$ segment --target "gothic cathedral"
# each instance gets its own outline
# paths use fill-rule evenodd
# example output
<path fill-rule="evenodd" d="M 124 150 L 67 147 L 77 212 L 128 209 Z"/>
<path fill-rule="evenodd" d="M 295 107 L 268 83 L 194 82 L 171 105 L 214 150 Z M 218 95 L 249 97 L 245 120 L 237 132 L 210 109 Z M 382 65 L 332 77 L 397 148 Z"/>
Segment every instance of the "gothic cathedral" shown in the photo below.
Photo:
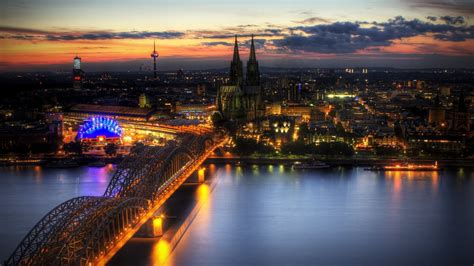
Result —
<path fill-rule="evenodd" d="M 258 63 L 256 56 L 253 36 L 252 34 L 250 53 L 249 59 L 247 63 L 247 71 L 246 78 L 244 81 L 243 72 L 243 65 L 240 59 L 237 40 L 237 36 L 235 37 L 235 41 L 233 57 L 230 68 L 229 84 L 220 87 L 216 99 L 216 104 L 217 108 L 224 118 L 232 120 L 241 120 L 239 119 L 251 120 L 264 115 L 263 93 L 263 89 L 260 83 L 260 75 Z"/>

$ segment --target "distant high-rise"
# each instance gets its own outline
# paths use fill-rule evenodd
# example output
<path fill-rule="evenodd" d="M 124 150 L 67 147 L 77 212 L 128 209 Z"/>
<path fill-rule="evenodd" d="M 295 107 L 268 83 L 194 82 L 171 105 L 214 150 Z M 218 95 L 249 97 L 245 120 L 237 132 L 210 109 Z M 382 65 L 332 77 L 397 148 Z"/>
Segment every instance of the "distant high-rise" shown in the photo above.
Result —
<path fill-rule="evenodd" d="M 139 107 L 142 108 L 149 108 L 150 106 L 150 104 L 147 96 L 145 95 L 147 94 L 140 94 L 139 99 Z"/>
<path fill-rule="evenodd" d="M 81 68 L 81 58 L 76 55 L 76 56 L 73 60 L 73 88 L 78 89 L 82 88 L 82 84 L 84 73 Z"/>
<path fill-rule="evenodd" d="M 157 78 L 156 65 L 156 60 L 159 56 L 159 55 L 156 50 L 156 45 L 154 40 L 154 49 L 150 56 L 153 58 L 154 70 L 154 76 L 155 80 Z"/>
<path fill-rule="evenodd" d="M 429 113 L 428 120 L 430 124 L 443 128 L 445 125 L 446 116 L 446 112 L 444 108 L 441 104 L 439 95 L 438 94 L 435 98 L 433 107 L 429 109 Z"/>
<path fill-rule="evenodd" d="M 288 89 L 287 101 L 293 103 L 298 103 L 300 100 L 301 96 L 302 84 L 300 83 L 296 83 L 298 84 L 290 84 L 290 85 Z"/>
<path fill-rule="evenodd" d="M 469 109 L 465 102 L 464 91 L 461 91 L 461 93 L 457 102 L 457 106 L 454 106 L 452 129 L 457 132 L 465 133 L 470 131 L 470 118 Z"/>
<path fill-rule="evenodd" d="M 184 81 L 186 77 L 184 72 L 183 69 L 178 69 L 176 78 L 177 78 L 178 81 Z"/>

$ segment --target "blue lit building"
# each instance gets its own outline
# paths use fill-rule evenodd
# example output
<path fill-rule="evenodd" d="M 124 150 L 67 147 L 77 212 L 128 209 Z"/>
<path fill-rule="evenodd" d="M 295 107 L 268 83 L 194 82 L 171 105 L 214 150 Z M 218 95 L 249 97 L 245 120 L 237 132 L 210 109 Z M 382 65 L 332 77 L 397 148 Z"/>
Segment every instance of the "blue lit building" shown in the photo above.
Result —
<path fill-rule="evenodd" d="M 92 116 L 81 125 L 78 131 L 76 139 L 82 141 L 117 141 L 121 138 L 123 131 L 117 121 L 111 118 L 102 116 Z"/>

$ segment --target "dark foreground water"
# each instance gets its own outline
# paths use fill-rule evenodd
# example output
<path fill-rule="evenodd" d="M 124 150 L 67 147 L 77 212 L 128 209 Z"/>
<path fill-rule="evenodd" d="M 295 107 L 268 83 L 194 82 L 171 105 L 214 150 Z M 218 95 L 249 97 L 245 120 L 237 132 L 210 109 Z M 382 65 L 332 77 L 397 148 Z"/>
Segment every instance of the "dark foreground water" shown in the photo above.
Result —
<path fill-rule="evenodd" d="M 217 182 L 215 188 L 176 248 L 165 263 L 173 265 L 418 265 L 474 265 L 474 173 L 461 169 L 437 172 L 369 172 L 359 168 L 338 168 L 316 171 L 295 171 L 283 166 L 261 166 L 233 167 L 228 165 L 212 167 L 211 176 Z M 0 174 L 0 240 L 1 258 L 5 259 L 28 230 L 51 208 L 63 201 L 77 195 L 98 195 L 104 191 L 111 173 L 109 168 L 82 168 L 66 170 L 53 170 L 2 168 Z M 126 265 L 156 264 L 162 262 L 159 245 L 153 240 L 140 241 L 141 256 L 128 259 L 127 255 L 111 262 Z"/>

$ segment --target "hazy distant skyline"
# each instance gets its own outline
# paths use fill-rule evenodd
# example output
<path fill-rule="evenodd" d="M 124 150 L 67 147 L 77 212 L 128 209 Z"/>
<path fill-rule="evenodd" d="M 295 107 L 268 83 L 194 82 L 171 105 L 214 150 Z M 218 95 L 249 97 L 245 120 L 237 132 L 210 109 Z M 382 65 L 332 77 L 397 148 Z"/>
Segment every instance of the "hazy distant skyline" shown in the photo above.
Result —
<path fill-rule="evenodd" d="M 157 62 L 160 70 L 169 70 L 179 68 L 190 69 L 227 67 L 232 51 L 233 35 L 238 33 L 242 60 L 247 61 L 247 46 L 250 35 L 255 34 L 258 58 L 262 66 L 275 67 L 424 67 L 474 67 L 474 28 L 472 24 L 474 12 L 473 1 L 457 0 L 446 1 L 434 0 L 396 1 L 392 0 L 330 1 L 299 0 L 289 1 L 267 0 L 226 2 L 213 0 L 197 1 L 90 1 L 30 0 L 22 1 L 0 0 L 0 71 L 25 70 L 54 70 L 67 68 L 76 54 L 82 57 L 84 70 L 136 70 L 141 66 L 151 66 L 150 54 L 155 40 L 160 57 Z"/>

